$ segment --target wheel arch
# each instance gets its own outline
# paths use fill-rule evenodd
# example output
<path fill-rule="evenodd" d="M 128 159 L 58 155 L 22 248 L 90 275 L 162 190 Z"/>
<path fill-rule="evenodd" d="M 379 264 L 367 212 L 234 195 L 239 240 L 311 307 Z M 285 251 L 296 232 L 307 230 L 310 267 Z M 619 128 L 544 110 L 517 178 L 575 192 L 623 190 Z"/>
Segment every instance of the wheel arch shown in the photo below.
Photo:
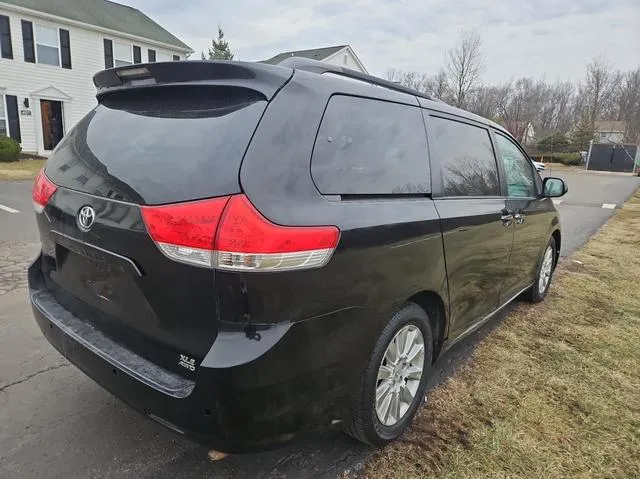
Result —
<path fill-rule="evenodd" d="M 556 266 L 557 265 L 560 257 L 561 245 L 561 233 L 559 229 L 555 229 L 552 233 L 552 237 L 554 238 L 556 246 L 556 254 L 554 259 L 555 261 Z"/>
<path fill-rule="evenodd" d="M 445 305 L 441 297 L 436 292 L 424 290 L 419 292 L 408 298 L 408 302 L 415 303 L 425 311 L 429 317 L 433 335 L 434 347 L 433 362 L 437 359 L 441 351 L 448 328 Z"/>

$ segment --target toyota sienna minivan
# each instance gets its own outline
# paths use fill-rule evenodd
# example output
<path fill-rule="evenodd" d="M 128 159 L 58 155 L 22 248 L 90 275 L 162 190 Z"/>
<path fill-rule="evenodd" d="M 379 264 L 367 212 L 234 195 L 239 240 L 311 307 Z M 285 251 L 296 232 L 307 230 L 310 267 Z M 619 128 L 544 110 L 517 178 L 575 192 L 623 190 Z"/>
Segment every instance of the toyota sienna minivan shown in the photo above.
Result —
<path fill-rule="evenodd" d="M 106 70 L 95 75 L 98 104 L 62 140 L 35 181 L 33 199 L 42 245 L 41 253 L 29 270 L 30 299 L 38 326 L 56 349 L 95 381 L 141 413 L 179 433 L 226 452 L 243 452 L 276 445 L 306 431 L 338 427 L 367 444 L 382 445 L 400 436 L 423 401 L 431 365 L 447 349 L 479 327 L 519 295 L 538 302 L 546 296 L 562 242 L 558 214 L 551 199 L 567 191 L 562 179 L 540 177 L 520 144 L 500 125 L 384 80 L 310 60 L 291 57 L 280 64 L 200 61 L 140 64 Z"/>

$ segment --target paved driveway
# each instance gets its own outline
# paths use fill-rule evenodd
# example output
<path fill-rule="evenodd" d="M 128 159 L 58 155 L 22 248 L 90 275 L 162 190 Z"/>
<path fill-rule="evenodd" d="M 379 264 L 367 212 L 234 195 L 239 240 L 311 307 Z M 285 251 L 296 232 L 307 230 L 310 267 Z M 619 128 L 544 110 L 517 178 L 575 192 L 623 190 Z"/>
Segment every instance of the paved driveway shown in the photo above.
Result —
<path fill-rule="evenodd" d="M 206 459 L 206 450 L 185 440 L 171 432 L 131 411 L 69 364 L 43 339 L 31 316 L 24 286 L 24 268 L 39 248 L 31 210 L 30 183 L 0 183 L 0 225 L 0 478 L 45 477 L 49 478 L 124 477 L 214 477 L 218 478 L 265 477 L 337 477 L 344 469 L 357 467 L 369 450 L 339 434 L 305 440 L 277 451 L 233 457 L 211 465 Z M 563 230 L 563 254 L 568 254 L 581 245 L 614 212 L 610 205 L 620 205 L 640 183 L 640 178 L 577 172 L 552 173 L 568 181 L 570 192 L 559 205 Z M 468 357 L 476 343 L 502 318 L 496 318 L 491 324 L 456 346 L 438 361 L 431 382 L 433 386 L 450 375 L 458 362 Z"/>
<path fill-rule="evenodd" d="M 543 176 L 555 176 L 563 179 L 568 183 L 569 192 L 563 197 L 556 201 L 556 206 L 560 213 L 562 232 L 562 255 L 567 256 L 584 244 L 588 239 L 636 189 L 640 184 L 640 178 L 627 175 L 587 172 L 583 171 L 573 172 L 551 170 L 543 172 Z"/>

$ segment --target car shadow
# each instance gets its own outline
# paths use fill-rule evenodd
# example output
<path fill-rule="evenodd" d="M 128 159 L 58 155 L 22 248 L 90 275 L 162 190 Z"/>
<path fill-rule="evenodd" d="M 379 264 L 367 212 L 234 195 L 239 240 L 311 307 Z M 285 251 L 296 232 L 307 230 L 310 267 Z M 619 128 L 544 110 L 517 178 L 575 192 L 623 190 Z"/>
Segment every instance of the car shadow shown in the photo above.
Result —
<path fill-rule="evenodd" d="M 163 464 L 161 470 L 148 471 L 144 476 L 150 478 L 200 477 L 231 478 L 331 478 L 340 477 L 344 471 L 356 472 L 362 469 L 364 461 L 376 449 L 359 443 L 340 433 L 334 432 L 325 435 L 302 439 L 276 450 L 252 454 L 231 456 L 216 462 L 208 461 L 206 448 L 202 447 L 191 448 L 182 455 L 170 462 Z M 459 365 L 470 358 L 478 344 L 497 327 L 514 307 L 513 303 L 503 309 L 482 327 L 468 337 L 456 344 L 439 358 L 435 364 L 427 386 L 427 391 L 434 389 L 452 376 Z"/>

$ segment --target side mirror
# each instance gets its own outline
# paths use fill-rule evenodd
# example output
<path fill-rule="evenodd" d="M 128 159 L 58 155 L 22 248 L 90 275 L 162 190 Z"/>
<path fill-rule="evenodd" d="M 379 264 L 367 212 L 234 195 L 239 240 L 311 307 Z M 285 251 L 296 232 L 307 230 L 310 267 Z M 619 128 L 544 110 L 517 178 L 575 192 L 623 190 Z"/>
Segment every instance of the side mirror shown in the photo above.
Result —
<path fill-rule="evenodd" d="M 568 191 L 567 186 L 563 179 L 559 178 L 552 177 L 548 177 L 543 179 L 543 196 L 551 198 L 564 196 Z"/>

